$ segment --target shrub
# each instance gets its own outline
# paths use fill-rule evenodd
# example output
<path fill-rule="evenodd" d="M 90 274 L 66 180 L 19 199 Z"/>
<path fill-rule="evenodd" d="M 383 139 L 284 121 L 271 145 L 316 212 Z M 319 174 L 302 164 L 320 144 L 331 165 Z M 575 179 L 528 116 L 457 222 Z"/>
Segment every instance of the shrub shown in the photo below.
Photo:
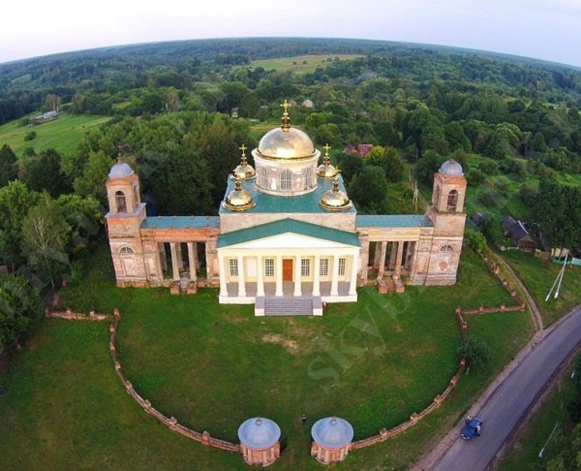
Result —
<path fill-rule="evenodd" d="M 29 141 L 34 140 L 37 136 L 37 135 L 36 131 L 29 131 L 24 137 L 24 141 Z"/>
<path fill-rule="evenodd" d="M 498 168 L 498 164 L 495 162 L 491 160 L 487 160 L 483 162 L 482 162 L 478 165 L 478 169 L 482 172 L 487 175 L 495 175 L 497 172 Z"/>
<path fill-rule="evenodd" d="M 475 230 L 469 229 L 465 230 L 464 242 L 466 246 L 471 248 L 482 255 L 487 249 L 487 242 L 485 237 L 482 233 Z"/>
<path fill-rule="evenodd" d="M 491 348 L 487 342 L 477 337 L 469 336 L 467 340 L 458 348 L 458 354 L 460 358 L 465 357 L 467 366 L 475 368 L 485 367 L 489 363 L 492 358 Z"/>
<path fill-rule="evenodd" d="M 489 189 L 480 193 L 478 197 L 479 201 L 486 206 L 493 207 L 497 207 L 499 204 L 500 195 L 494 190 Z"/>
<path fill-rule="evenodd" d="M 470 186 L 477 186 L 481 184 L 485 179 L 485 176 L 483 172 L 478 169 L 475 169 L 470 171 L 467 175 L 467 180 Z"/>

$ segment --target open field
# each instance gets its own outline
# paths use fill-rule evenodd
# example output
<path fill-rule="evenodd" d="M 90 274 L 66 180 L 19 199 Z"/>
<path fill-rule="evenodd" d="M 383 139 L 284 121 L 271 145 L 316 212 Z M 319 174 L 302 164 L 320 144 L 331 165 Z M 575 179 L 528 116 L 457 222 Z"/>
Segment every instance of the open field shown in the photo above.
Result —
<path fill-rule="evenodd" d="M 110 119 L 110 117 L 103 116 L 75 115 L 63 114 L 56 119 L 37 125 L 19 126 L 20 119 L 0 126 L 0 147 L 7 143 L 17 155 L 21 156 L 25 148 L 33 147 L 37 153 L 48 148 L 53 148 L 61 153 L 70 153 L 75 151 L 77 146 L 81 140 L 84 133 L 87 129 L 101 125 Z M 34 130 L 38 136 L 29 142 L 24 140 L 25 135 Z"/>
<path fill-rule="evenodd" d="M 396 425 L 431 402 L 433 396 L 443 390 L 457 367 L 456 350 L 461 340 L 452 309 L 459 303 L 469 305 L 509 303 L 509 297 L 476 256 L 467 251 L 462 261 L 459 285 L 448 288 L 409 288 L 403 296 L 379 296 L 373 288 L 361 290 L 359 303 L 329 307 L 323 318 L 254 318 L 251 306 L 218 306 L 215 290 L 203 290 L 195 296 L 170 296 L 166 290 L 119 289 L 113 286 L 109 255 L 103 246 L 82 286 L 71 286 L 62 294 L 66 304 L 80 310 L 94 309 L 109 312 L 116 306 L 123 312 L 118 341 L 122 365 L 138 391 L 159 409 L 198 429 L 208 429 L 212 435 L 235 441 L 237 425 L 248 416 L 259 414 L 275 419 L 282 427 L 284 452 L 272 470 L 314 470 L 320 467 L 309 455 L 310 427 L 300 425 L 300 415 L 307 414 L 310 425 L 316 418 L 335 413 L 353 422 L 357 439 L 375 433 L 380 427 Z M 41 459 L 48 469 L 121 469 L 128 462 L 136 469 L 220 469 L 246 469 L 238 456 L 207 449 L 164 428 L 132 403 L 115 376 L 108 353 L 107 325 L 45 320 L 43 327 L 0 377 L 0 388 L 8 388 L 8 394 L 0 398 L 0 422 L 8 425 L 9 434 L 0 443 L 0 452 L 8 469 L 32 469 Z M 471 332 L 490 343 L 495 358 L 488 368 L 463 377 L 458 388 L 441 408 L 413 429 L 381 445 L 353 452 L 341 469 L 404 469 L 430 441 L 462 415 L 471 400 L 530 337 L 532 330 L 526 313 L 488 315 L 470 320 Z M 353 347 L 355 354 L 347 354 L 346 362 L 336 362 L 332 353 L 343 346 Z M 366 323 L 366 329 L 354 327 L 356 321 Z"/>
<path fill-rule="evenodd" d="M 363 56 L 351 54 L 335 54 L 331 55 L 323 54 L 318 55 L 307 55 L 260 60 L 253 61 L 250 65 L 253 68 L 262 67 L 268 71 L 272 70 L 283 71 L 291 70 L 298 73 L 314 72 L 319 67 L 324 68 L 336 58 L 338 58 L 342 61 L 346 60 L 350 60 Z M 327 59 L 333 59 L 329 62 Z"/>
<path fill-rule="evenodd" d="M 548 302 L 544 300 L 563 265 L 561 265 L 542 261 L 531 254 L 527 254 L 514 250 L 502 252 L 502 257 L 509 263 L 521 279 L 535 300 L 543 317 L 545 327 L 559 318 L 575 306 L 581 303 L 581 268 L 569 266 L 566 270 L 558 299 L 551 297 Z"/>
<path fill-rule="evenodd" d="M 567 404 L 573 396 L 574 390 L 570 376 L 573 368 L 569 367 L 564 372 L 544 402 L 533 414 L 528 421 L 526 427 L 519 438 L 507 451 L 505 456 L 498 466 L 498 471 L 530 471 L 534 466 L 542 464 L 546 461 L 538 456 L 541 449 L 546 445 L 545 456 L 550 453 L 553 440 L 546 444 L 549 437 L 554 428 L 561 429 L 569 427 L 569 421 L 566 410 Z"/>

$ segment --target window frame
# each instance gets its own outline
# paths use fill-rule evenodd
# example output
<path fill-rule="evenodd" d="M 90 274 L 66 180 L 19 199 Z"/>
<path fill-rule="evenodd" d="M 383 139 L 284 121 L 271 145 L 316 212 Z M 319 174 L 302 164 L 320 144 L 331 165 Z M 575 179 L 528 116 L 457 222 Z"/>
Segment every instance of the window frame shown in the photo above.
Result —
<path fill-rule="evenodd" d="M 346 257 L 339 257 L 338 262 L 338 268 L 337 272 L 338 276 L 345 276 L 346 272 L 346 261 L 347 261 Z"/>
<path fill-rule="evenodd" d="M 320 261 L 320 266 L 319 275 L 325 277 L 329 275 L 329 258 L 321 258 Z"/>
<path fill-rule="evenodd" d="M 264 274 L 265 278 L 271 278 L 275 276 L 275 262 L 274 258 L 265 258 L 264 261 Z M 270 269 L 272 269 L 271 273 Z"/>
<path fill-rule="evenodd" d="M 311 271 L 311 260 L 308 258 L 302 258 L 301 261 L 301 277 L 310 277 Z"/>
<path fill-rule="evenodd" d="M 230 277 L 237 277 L 239 276 L 239 272 L 238 259 L 236 258 L 230 258 L 229 261 L 229 273 Z"/>

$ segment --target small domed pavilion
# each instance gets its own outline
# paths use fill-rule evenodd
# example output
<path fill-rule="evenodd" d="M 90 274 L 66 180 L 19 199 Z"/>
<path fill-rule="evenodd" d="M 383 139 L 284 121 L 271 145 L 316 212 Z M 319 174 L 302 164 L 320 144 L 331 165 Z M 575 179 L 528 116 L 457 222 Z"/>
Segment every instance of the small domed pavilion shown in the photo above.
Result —
<path fill-rule="evenodd" d="M 311 432 L 313 440 L 311 450 L 311 455 L 318 461 L 324 464 L 335 462 L 343 461 L 348 454 L 354 434 L 353 428 L 350 423 L 343 419 L 338 417 L 329 417 L 318 420 L 312 427 Z"/>
<path fill-rule="evenodd" d="M 244 461 L 251 465 L 260 465 L 265 467 L 275 462 L 280 456 L 280 441 L 281 431 L 278 425 L 270 419 L 258 417 L 254 417 L 247 420 L 241 424 L 238 430 L 238 435 L 240 442 L 240 446 Z"/>

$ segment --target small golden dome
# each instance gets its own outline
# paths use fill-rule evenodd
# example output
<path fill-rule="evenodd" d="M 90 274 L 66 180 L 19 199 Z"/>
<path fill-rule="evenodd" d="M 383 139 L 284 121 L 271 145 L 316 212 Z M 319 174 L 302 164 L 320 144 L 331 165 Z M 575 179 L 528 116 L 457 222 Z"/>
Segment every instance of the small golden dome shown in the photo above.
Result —
<path fill-rule="evenodd" d="M 318 176 L 327 179 L 331 179 L 337 174 L 337 170 L 334 166 L 330 164 L 329 149 L 331 148 L 327 143 L 324 147 L 325 151 L 325 155 L 323 159 L 323 164 L 319 166 L 317 172 Z"/>
<path fill-rule="evenodd" d="M 241 188 L 241 180 L 239 176 L 235 176 L 235 189 L 231 191 L 224 201 L 223 206 L 227 209 L 231 211 L 244 211 L 252 208 L 256 205 L 250 194 L 245 190 Z"/>
<path fill-rule="evenodd" d="M 300 159 L 313 157 L 317 152 L 312 141 L 306 133 L 296 128 L 291 127 L 288 112 L 289 105 L 286 100 L 282 105 L 285 110 L 283 114 L 282 122 L 281 126 L 273 129 L 264 135 L 260 141 L 257 150 L 258 155 L 265 158 L 286 160 L 291 159 Z"/>
<path fill-rule="evenodd" d="M 253 178 L 255 177 L 256 173 L 253 167 L 247 163 L 247 160 L 245 152 L 247 148 L 244 144 L 239 148 L 242 152 L 241 159 L 241 163 L 236 167 L 234 171 L 234 175 L 239 177 L 242 180 Z"/>
<path fill-rule="evenodd" d="M 319 205 L 324 209 L 331 211 L 341 211 L 347 209 L 351 207 L 351 203 L 346 193 L 342 191 L 339 187 L 339 179 L 338 174 L 334 176 L 333 184 L 333 188 L 322 195 Z"/>

